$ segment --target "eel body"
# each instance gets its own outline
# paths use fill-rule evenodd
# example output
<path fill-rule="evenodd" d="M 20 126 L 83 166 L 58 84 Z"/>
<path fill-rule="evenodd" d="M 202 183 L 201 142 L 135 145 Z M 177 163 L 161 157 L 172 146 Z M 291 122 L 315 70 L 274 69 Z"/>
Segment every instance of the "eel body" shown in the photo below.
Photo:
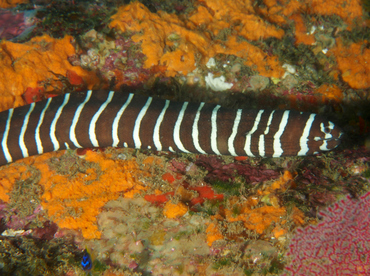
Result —
<path fill-rule="evenodd" d="M 268 110 L 229 109 L 216 105 L 201 103 L 175 102 L 132 94 L 109 91 L 89 91 L 81 93 L 66 94 L 39 102 L 1 112 L 0 117 L 0 136 L 1 142 L 0 165 L 37 154 L 64 149 L 99 147 L 126 147 L 176 152 L 257 157 L 303 156 L 333 149 L 340 143 L 341 130 L 331 122 L 316 114 L 284 110 Z"/>

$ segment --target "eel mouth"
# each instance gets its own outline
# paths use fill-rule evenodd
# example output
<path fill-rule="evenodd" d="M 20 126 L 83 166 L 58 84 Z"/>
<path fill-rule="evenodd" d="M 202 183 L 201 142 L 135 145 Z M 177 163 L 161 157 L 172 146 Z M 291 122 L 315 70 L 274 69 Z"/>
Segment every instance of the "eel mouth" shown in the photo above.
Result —
<path fill-rule="evenodd" d="M 342 139 L 344 135 L 344 133 L 343 132 L 339 132 L 341 133 L 337 136 L 339 137 L 335 137 L 327 139 L 323 139 L 324 142 L 325 140 L 327 144 L 329 149 L 333 149 L 337 147 L 341 144 Z"/>

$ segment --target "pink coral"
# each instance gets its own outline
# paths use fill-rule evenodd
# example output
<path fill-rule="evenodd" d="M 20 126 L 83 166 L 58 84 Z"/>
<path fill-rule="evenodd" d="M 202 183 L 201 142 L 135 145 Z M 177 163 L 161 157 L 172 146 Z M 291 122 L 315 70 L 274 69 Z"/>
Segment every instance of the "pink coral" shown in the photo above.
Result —
<path fill-rule="evenodd" d="M 369 214 L 370 204 L 370 192 L 357 199 L 352 199 L 348 196 L 344 199 L 330 207 L 324 212 L 318 213 L 324 218 L 317 226 L 310 226 L 303 229 L 298 229 L 296 234 L 291 242 L 288 255 L 293 258 L 292 262 L 285 268 L 293 275 L 369 275 L 370 267 L 370 218 Z"/>

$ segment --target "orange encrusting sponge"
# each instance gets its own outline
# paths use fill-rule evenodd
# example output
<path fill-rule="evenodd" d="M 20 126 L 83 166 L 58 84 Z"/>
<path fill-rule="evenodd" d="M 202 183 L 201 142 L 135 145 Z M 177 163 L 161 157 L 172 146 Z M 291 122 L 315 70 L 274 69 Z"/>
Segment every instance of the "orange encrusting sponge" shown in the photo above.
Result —
<path fill-rule="evenodd" d="M 367 42 L 366 40 L 358 43 L 353 43 L 347 47 L 343 45 L 342 41 L 338 38 L 336 47 L 330 50 L 330 53 L 334 54 L 338 65 L 339 70 L 341 71 L 343 80 L 349 84 L 352 88 L 357 89 L 365 89 L 370 87 L 370 50 L 366 48 Z"/>
<path fill-rule="evenodd" d="M 186 205 L 184 203 L 180 202 L 179 202 L 176 204 L 171 201 L 166 202 L 166 203 L 164 207 L 163 214 L 168 218 L 172 219 L 181 217 L 187 213 L 188 209 Z"/>
<path fill-rule="evenodd" d="M 130 197 L 146 188 L 138 179 L 139 174 L 143 175 L 147 174 L 138 168 L 136 161 L 112 160 L 101 154 L 87 150 L 85 160 L 94 164 L 98 164 L 100 168 L 93 168 L 87 169 L 85 173 L 79 173 L 72 177 L 58 174 L 53 171 L 49 170 L 48 165 L 42 163 L 35 165 L 42 173 L 40 184 L 44 189 L 44 193 L 42 197 L 42 205 L 48 211 L 48 215 L 57 223 L 59 227 L 80 230 L 85 238 L 89 239 L 94 238 L 100 238 L 101 234 L 98 229 L 96 216 L 100 213 L 100 208 L 104 206 L 106 202 L 117 199 L 121 194 Z"/>
<path fill-rule="evenodd" d="M 40 178 L 39 183 L 43 188 L 43 194 L 41 197 L 41 205 L 46 210 L 49 217 L 62 228 L 80 230 L 85 239 L 100 238 L 101 234 L 98 229 L 96 216 L 100 213 L 100 208 L 104 206 L 109 200 L 115 200 L 120 196 L 131 198 L 136 194 L 146 189 L 143 184 L 137 179 L 150 173 L 140 170 L 136 160 L 116 160 L 110 159 L 108 154 L 101 154 L 91 151 L 87 151 L 85 156 L 86 164 L 86 168 L 81 168 L 80 172 L 75 173 L 72 175 L 66 174 L 62 174 L 50 169 L 47 163 L 49 159 L 62 156 L 66 151 L 59 151 L 31 157 L 18 161 L 6 168 L 0 171 L 0 199 L 6 202 L 10 200 L 8 193 L 17 179 L 25 179 L 31 175 L 27 168 L 32 166 L 40 171 Z"/>
<path fill-rule="evenodd" d="M 51 82 L 55 84 L 55 80 L 58 80 L 58 76 L 66 76 L 68 70 L 72 71 L 82 78 L 86 83 L 87 87 L 91 89 L 99 81 L 97 76 L 93 72 L 89 72 L 83 69 L 79 66 L 72 66 L 67 58 L 75 54 L 75 49 L 71 43 L 72 37 L 68 35 L 61 39 L 54 39 L 47 35 L 44 35 L 39 37 L 35 37 L 23 44 L 6 41 L 0 42 L 0 76 L 2 81 L 0 81 L 0 111 L 26 104 L 21 95 L 29 88 L 36 88 L 42 86 L 43 82 Z"/>
<path fill-rule="evenodd" d="M 197 68 L 198 63 L 205 65 L 209 59 L 219 54 L 234 55 L 246 59 L 245 64 L 254 68 L 263 76 L 280 78 L 284 73 L 284 69 L 280 66 L 277 57 L 264 53 L 261 49 L 245 41 L 239 40 L 238 35 L 251 40 L 256 40 L 271 37 L 282 38 L 284 31 L 262 20 L 256 15 L 251 13 L 253 9 L 249 2 L 233 1 L 216 1 L 206 0 L 203 6 L 199 6 L 185 22 L 174 14 L 168 14 L 164 12 L 152 13 L 141 3 L 136 2 L 120 7 L 117 13 L 112 16 L 111 28 L 116 28 L 123 32 L 136 32 L 131 38 L 136 42 L 142 41 L 142 49 L 147 58 L 144 64 L 145 69 L 157 65 L 167 65 L 167 76 L 174 76 L 178 73 L 187 74 Z M 216 39 L 221 31 L 229 28 L 234 31 L 227 31 L 227 40 Z M 199 26 L 204 26 L 208 31 L 203 31 Z M 236 25 L 243 21 L 243 28 Z M 253 31 L 248 30 L 253 27 Z"/>
<path fill-rule="evenodd" d="M 28 0 L 0 0 L 0 8 L 6 9 L 14 7 L 18 5 L 19 4 L 27 3 L 30 1 Z"/>

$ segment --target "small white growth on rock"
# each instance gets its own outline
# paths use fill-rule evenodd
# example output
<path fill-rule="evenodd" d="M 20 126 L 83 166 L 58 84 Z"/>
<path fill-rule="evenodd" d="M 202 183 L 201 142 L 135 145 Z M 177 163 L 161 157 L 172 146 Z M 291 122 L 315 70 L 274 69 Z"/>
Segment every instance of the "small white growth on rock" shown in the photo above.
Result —
<path fill-rule="evenodd" d="M 295 66 L 285 63 L 285 64 L 282 65 L 282 66 L 285 70 L 286 72 L 284 74 L 282 78 L 286 78 L 285 77 L 290 74 L 291 75 L 297 75 L 297 74 Z"/>
<path fill-rule="evenodd" d="M 316 29 L 316 26 L 312 26 L 310 32 L 306 34 L 308 34 L 311 35 L 315 33 Z"/>
<path fill-rule="evenodd" d="M 207 65 L 206 63 L 207 68 L 211 68 L 216 66 L 216 63 L 214 58 L 210 58 L 207 63 Z"/>
<path fill-rule="evenodd" d="M 214 78 L 212 73 L 208 73 L 208 76 L 205 77 L 206 85 L 206 87 L 211 89 L 214 91 L 223 91 L 231 88 L 233 85 L 232 83 L 228 83 L 224 81 L 226 80 L 224 76 L 222 76 Z"/>

